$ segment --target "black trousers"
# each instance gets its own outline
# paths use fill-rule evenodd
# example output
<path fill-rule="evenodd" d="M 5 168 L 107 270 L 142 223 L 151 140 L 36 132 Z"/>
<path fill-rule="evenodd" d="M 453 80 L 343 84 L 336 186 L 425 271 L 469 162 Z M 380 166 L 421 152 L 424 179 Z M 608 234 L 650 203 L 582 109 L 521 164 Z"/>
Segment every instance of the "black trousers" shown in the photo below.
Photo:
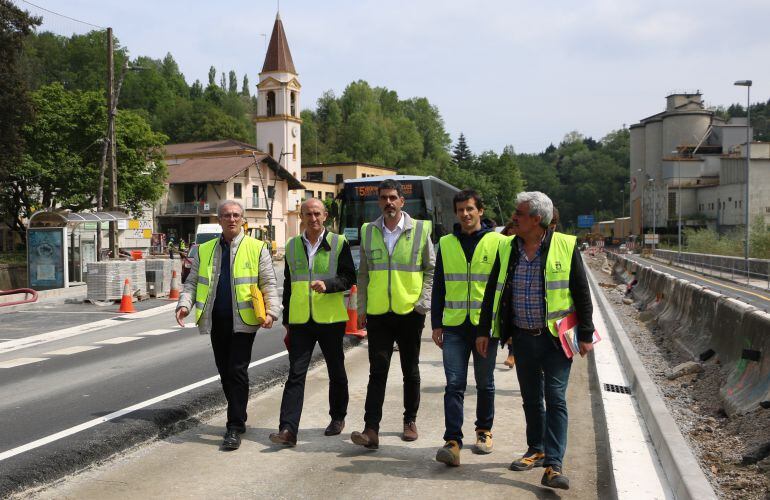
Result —
<path fill-rule="evenodd" d="M 380 315 L 367 315 L 368 349 L 370 372 L 365 405 L 365 414 L 364 418 L 366 427 L 379 431 L 379 425 L 381 420 L 387 380 L 394 342 L 398 343 L 403 378 L 404 422 L 415 421 L 420 401 L 420 388 L 419 355 L 421 343 L 421 336 L 426 316 L 413 311 L 405 315 L 399 315 L 391 312 Z"/>
<path fill-rule="evenodd" d="M 247 419 L 247 407 L 249 392 L 248 365 L 250 364 L 252 348 L 256 333 L 233 332 L 232 318 L 226 318 L 214 317 L 212 323 L 211 340 L 216 364 L 228 405 L 227 410 L 227 429 L 245 433 L 245 423 Z"/>
<path fill-rule="evenodd" d="M 289 359 L 290 365 L 288 378 L 284 388 L 280 412 L 279 429 L 287 429 L 297 436 L 304 398 L 305 380 L 316 342 L 318 343 L 325 359 L 329 378 L 329 413 L 332 419 L 344 421 L 349 400 L 348 383 L 344 362 L 343 339 L 345 331 L 345 323 L 319 324 L 310 320 L 307 324 L 290 325 Z"/>

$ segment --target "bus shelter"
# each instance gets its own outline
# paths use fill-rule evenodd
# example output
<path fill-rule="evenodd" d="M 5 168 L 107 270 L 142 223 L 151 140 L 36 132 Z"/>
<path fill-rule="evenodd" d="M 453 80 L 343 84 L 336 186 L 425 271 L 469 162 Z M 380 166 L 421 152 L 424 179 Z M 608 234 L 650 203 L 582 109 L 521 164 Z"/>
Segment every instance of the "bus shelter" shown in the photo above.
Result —
<path fill-rule="evenodd" d="M 38 211 L 30 217 L 27 229 L 27 253 L 28 287 L 37 290 L 44 290 L 69 287 L 71 282 L 82 282 L 89 263 L 97 261 L 97 231 L 83 229 L 80 225 L 84 223 L 92 223 L 109 222 L 129 219 L 129 215 L 119 211 L 101 212 L 77 212 Z"/>

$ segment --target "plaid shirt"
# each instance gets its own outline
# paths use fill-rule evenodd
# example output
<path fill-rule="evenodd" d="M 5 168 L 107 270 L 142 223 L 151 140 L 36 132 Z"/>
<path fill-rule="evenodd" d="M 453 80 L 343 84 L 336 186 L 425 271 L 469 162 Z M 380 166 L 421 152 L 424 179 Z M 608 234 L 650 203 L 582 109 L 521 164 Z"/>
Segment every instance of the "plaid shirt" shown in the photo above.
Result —
<path fill-rule="evenodd" d="M 519 240 L 518 250 L 519 258 L 514 274 L 510 276 L 512 301 L 512 322 L 515 327 L 532 330 L 545 327 L 543 289 L 544 291 L 544 278 L 541 272 L 541 252 L 542 246 L 538 248 L 535 255 L 531 261 L 527 261 L 527 256 L 523 246 Z"/>

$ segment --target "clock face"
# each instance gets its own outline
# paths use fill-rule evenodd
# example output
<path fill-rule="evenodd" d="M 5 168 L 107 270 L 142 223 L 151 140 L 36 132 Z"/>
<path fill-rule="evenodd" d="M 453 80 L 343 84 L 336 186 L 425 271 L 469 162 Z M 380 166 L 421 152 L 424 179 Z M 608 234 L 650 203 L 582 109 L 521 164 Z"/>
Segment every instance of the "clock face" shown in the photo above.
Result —
<path fill-rule="evenodd" d="M 293 127 L 291 132 L 293 137 L 296 137 L 298 134 L 298 129 L 295 125 L 295 127 Z"/>

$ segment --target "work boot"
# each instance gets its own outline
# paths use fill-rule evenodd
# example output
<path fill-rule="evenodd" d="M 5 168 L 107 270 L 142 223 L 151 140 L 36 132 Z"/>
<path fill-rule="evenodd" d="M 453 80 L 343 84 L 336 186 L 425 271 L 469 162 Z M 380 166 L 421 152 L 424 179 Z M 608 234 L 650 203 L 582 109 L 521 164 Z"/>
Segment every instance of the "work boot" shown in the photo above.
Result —
<path fill-rule="evenodd" d="M 436 461 L 446 464 L 448 466 L 460 466 L 460 447 L 457 441 L 453 440 L 448 440 L 443 447 L 438 450 L 436 456 Z"/>
<path fill-rule="evenodd" d="M 540 483 L 543 485 L 552 488 L 568 490 L 569 488 L 569 479 L 561 473 L 561 466 L 553 465 L 546 466 L 546 468 Z"/>
<path fill-rule="evenodd" d="M 296 435 L 287 429 L 285 428 L 277 433 L 271 433 L 269 436 L 270 441 L 275 444 L 292 447 L 296 446 L 297 440 Z"/>
<path fill-rule="evenodd" d="M 377 449 L 379 443 L 378 432 L 371 428 L 366 427 L 363 432 L 359 432 L 355 431 L 351 434 L 351 440 L 354 444 L 361 445 L 368 449 Z"/>
<path fill-rule="evenodd" d="M 404 428 L 402 438 L 403 441 L 414 441 L 418 439 L 418 436 L 416 424 L 413 420 L 410 422 L 404 422 Z"/>
<path fill-rule="evenodd" d="M 472 450 L 476 454 L 488 454 L 492 452 L 493 448 L 493 444 L 492 435 L 491 431 L 483 429 L 478 429 L 476 432 L 476 442 Z"/>
<path fill-rule="evenodd" d="M 535 467 L 542 467 L 545 457 L 544 453 L 535 451 L 530 449 L 519 459 L 512 462 L 509 469 L 513 471 L 527 471 L 532 469 Z"/>

